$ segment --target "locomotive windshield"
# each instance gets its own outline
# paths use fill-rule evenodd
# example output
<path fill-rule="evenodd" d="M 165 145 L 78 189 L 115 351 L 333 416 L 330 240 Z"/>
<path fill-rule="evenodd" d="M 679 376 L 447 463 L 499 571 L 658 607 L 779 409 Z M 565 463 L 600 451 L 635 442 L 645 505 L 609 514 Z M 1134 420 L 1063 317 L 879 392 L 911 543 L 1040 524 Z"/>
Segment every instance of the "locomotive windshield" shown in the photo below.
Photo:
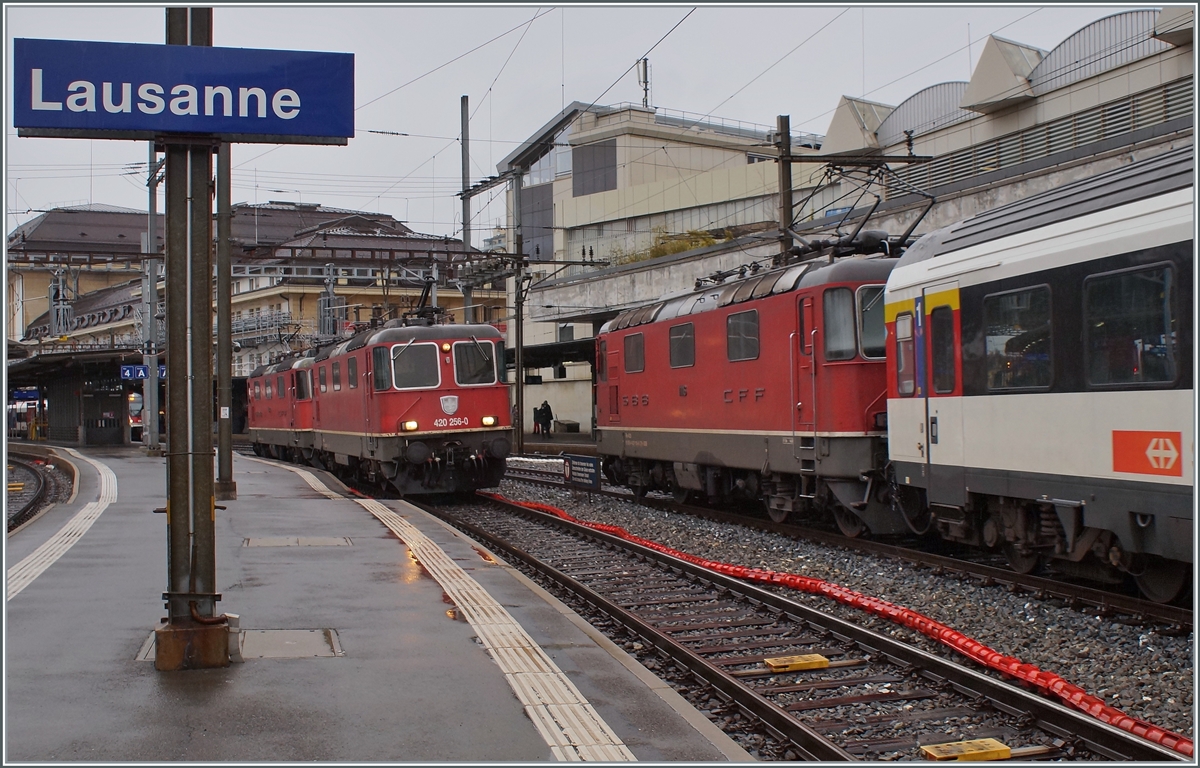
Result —
<path fill-rule="evenodd" d="M 392 348 L 394 386 L 399 389 L 436 387 L 440 381 L 438 363 L 438 349 L 436 344 L 418 344 L 410 343 Z"/>
<path fill-rule="evenodd" d="M 496 383 L 495 350 L 491 342 L 481 342 L 473 338 L 467 342 L 458 342 L 454 344 L 455 375 L 458 385 L 470 385 L 491 384 Z"/>

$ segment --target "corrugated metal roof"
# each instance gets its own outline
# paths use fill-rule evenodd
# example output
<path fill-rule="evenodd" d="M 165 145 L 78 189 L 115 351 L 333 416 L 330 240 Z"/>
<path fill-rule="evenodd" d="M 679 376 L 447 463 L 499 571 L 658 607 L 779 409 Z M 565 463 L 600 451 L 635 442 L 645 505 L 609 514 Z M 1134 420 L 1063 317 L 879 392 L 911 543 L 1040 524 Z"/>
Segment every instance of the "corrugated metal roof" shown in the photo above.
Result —
<path fill-rule="evenodd" d="M 1152 37 L 1159 12 L 1158 8 L 1118 13 L 1096 21 L 1084 27 L 1054 48 L 1029 75 L 1034 95 L 1038 96 L 1145 57 L 1170 49 L 1173 46 Z"/>
<path fill-rule="evenodd" d="M 938 84 L 919 91 L 896 107 L 881 123 L 876 133 L 880 147 L 888 147 L 905 142 L 905 131 L 911 130 L 916 137 L 964 121 L 976 118 L 976 114 L 960 107 L 969 83 L 965 81 L 952 81 Z"/>
<path fill-rule="evenodd" d="M 919 239 L 902 257 L 901 266 L 913 263 L 989 241 L 1192 186 L 1194 182 L 1194 147 L 1186 146 L 1036 195 L 977 215 L 962 222 L 933 232 Z"/>

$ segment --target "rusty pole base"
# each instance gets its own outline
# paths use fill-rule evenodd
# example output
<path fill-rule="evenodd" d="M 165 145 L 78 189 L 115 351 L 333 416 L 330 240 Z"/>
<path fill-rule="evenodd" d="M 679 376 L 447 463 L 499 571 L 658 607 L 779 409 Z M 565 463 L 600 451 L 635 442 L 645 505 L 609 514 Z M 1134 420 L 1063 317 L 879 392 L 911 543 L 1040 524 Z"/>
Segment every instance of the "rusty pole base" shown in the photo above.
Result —
<path fill-rule="evenodd" d="M 237 500 L 237 490 L 236 481 L 228 480 L 218 480 L 214 481 L 214 492 L 215 500 Z"/>
<path fill-rule="evenodd" d="M 229 666 L 229 629 L 225 624 L 215 625 L 203 625 L 189 622 L 155 628 L 155 669 L 162 671 L 213 668 Z"/>

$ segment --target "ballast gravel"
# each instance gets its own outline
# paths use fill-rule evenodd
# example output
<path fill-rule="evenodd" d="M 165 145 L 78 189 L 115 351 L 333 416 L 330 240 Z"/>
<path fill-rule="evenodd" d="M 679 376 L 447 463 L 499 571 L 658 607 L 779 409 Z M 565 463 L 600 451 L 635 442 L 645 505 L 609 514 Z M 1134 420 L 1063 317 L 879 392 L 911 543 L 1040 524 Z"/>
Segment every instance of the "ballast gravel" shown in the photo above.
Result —
<path fill-rule="evenodd" d="M 1194 633 L 1174 636 L 1108 619 L 996 586 L 988 586 L 903 563 L 741 527 L 658 510 L 606 496 L 582 494 L 506 478 L 499 490 L 508 498 L 551 504 L 582 520 L 621 526 L 631 533 L 696 556 L 729 563 L 791 573 L 822 579 L 911 609 L 958 630 L 997 651 L 1056 674 L 1129 715 L 1193 739 L 1195 731 L 1194 681 L 1195 661 Z M 932 653 L 978 668 L 974 663 L 924 635 L 821 596 L 780 588 L 775 590 L 801 604 L 890 635 Z M 509 459 L 511 465 L 543 469 L 561 469 L 560 459 Z"/>

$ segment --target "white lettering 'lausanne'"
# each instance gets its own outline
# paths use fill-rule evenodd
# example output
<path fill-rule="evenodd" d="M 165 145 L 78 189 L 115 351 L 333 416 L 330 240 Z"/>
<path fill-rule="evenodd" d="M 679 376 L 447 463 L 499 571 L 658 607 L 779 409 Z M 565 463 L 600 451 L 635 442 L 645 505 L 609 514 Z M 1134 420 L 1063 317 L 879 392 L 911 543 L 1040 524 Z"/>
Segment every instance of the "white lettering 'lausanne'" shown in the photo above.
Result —
<path fill-rule="evenodd" d="M 143 114 L 160 114 L 169 106 L 171 114 L 199 116 L 201 107 L 205 116 L 213 116 L 219 110 L 224 117 L 233 117 L 236 101 L 237 117 L 267 118 L 268 104 L 276 117 L 285 120 L 293 119 L 299 114 L 301 106 L 300 95 L 287 87 L 274 92 L 269 99 L 267 93 L 260 87 L 238 87 L 236 95 L 230 86 L 203 86 L 203 97 L 199 88 L 186 84 L 172 86 L 169 92 L 161 85 L 154 83 L 139 84 L 136 89 L 138 101 L 133 102 L 133 84 L 104 82 L 101 86 L 101 107 L 108 113 L 131 113 L 134 107 Z M 76 80 L 67 86 L 66 99 L 67 110 L 74 112 L 97 112 L 97 89 L 95 83 L 84 80 Z M 63 101 L 46 101 L 44 97 L 42 69 L 32 69 L 31 109 L 37 111 L 63 111 Z M 114 97 L 116 93 L 120 94 L 119 100 Z"/>

